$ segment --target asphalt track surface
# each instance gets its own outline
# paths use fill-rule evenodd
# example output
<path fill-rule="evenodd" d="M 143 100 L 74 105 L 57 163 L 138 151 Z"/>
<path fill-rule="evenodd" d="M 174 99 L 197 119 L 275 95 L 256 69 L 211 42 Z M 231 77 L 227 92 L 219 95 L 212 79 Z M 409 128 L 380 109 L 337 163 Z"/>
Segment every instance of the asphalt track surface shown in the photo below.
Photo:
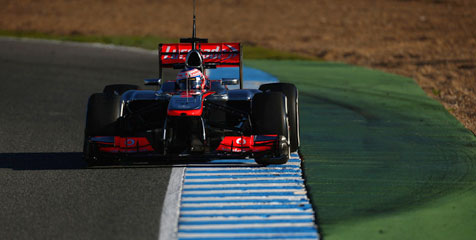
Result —
<path fill-rule="evenodd" d="M 87 45 L 46 41 L 16 40 L 0 38 L 0 179 L 0 239 L 158 239 L 160 215 L 171 169 L 170 167 L 152 168 L 112 168 L 86 169 L 81 157 L 84 124 L 87 99 L 91 93 L 100 92 L 105 85 L 115 83 L 132 83 L 141 84 L 143 79 L 156 77 L 157 69 L 157 57 L 149 52 L 93 47 Z"/>
<path fill-rule="evenodd" d="M 300 90 L 301 122 L 305 171 L 313 202 L 317 209 L 325 239 L 472 239 L 476 234 L 474 225 L 476 172 L 473 167 L 476 157 L 475 136 L 468 131 L 437 102 L 428 98 L 413 80 L 342 64 L 290 61 L 247 61 L 247 65 L 271 72 L 285 82 L 295 82 Z M 83 122 L 86 100 L 90 93 L 100 91 L 106 83 L 133 82 L 155 76 L 155 55 L 100 49 L 88 50 L 78 45 L 60 44 L 54 52 L 51 46 L 28 42 L 22 44 L 1 40 L 0 68 L 2 113 L 0 117 L 0 201 L 0 238 L 15 239 L 59 239 L 156 238 L 162 199 L 168 180 L 168 169 L 103 169 L 85 170 L 80 158 Z M 69 47 L 78 49 L 74 54 Z"/>

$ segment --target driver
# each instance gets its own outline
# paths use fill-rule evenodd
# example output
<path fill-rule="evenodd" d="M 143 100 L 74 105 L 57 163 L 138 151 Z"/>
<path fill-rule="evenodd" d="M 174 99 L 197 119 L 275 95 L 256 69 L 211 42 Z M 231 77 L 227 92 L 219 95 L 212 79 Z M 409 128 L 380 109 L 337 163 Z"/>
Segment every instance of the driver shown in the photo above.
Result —
<path fill-rule="evenodd" d="M 176 78 L 176 82 L 179 87 L 180 90 L 187 90 L 187 80 L 188 82 L 188 90 L 202 90 L 205 88 L 206 80 L 205 82 L 205 77 L 201 71 L 195 68 L 186 68 L 178 73 Z"/>

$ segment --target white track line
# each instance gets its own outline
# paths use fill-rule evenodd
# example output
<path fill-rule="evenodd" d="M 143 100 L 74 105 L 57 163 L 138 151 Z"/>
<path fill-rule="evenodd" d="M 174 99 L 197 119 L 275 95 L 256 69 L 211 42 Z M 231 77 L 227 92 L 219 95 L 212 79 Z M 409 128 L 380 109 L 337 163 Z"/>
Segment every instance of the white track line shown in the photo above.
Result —
<path fill-rule="evenodd" d="M 185 168 L 181 167 L 177 168 L 172 168 L 170 178 L 165 197 L 163 204 L 162 212 L 160 221 L 159 240 L 168 240 L 177 239 L 178 225 L 177 226 L 180 209 L 180 202 L 183 183 L 183 179 L 184 173 Z"/>
<path fill-rule="evenodd" d="M 198 166 L 188 165 L 179 168 L 175 167 L 172 171 L 162 213 L 159 239 L 165 240 L 188 239 L 211 239 L 234 238 L 272 239 L 276 237 L 298 239 L 319 239 L 318 233 L 312 229 L 316 228 L 314 221 L 314 212 L 307 197 L 300 167 L 302 162 L 289 162 L 284 165 L 263 166 L 233 165 L 237 161 L 232 161 L 230 166 L 224 162 L 216 167 L 209 165 Z M 291 232 L 287 230 L 274 232 L 274 229 L 295 229 L 303 229 L 304 232 Z M 256 194 L 264 196 L 246 196 L 249 194 Z"/>

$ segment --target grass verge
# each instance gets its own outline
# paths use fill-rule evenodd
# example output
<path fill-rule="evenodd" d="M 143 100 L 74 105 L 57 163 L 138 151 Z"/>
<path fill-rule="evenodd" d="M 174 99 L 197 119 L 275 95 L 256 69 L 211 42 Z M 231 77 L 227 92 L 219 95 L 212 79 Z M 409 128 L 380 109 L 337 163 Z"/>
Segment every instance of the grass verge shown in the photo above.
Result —
<path fill-rule="evenodd" d="M 173 43 L 178 42 L 178 39 L 171 39 L 152 36 L 142 36 L 138 37 L 134 36 L 109 36 L 79 35 L 58 35 L 45 33 L 35 32 L 9 31 L 0 30 L 0 36 L 31 38 L 78 42 L 93 43 L 99 43 L 137 47 L 152 50 L 156 50 L 159 43 Z M 258 46 L 244 45 L 244 50 L 243 55 L 245 59 L 262 59 L 285 60 L 301 60 L 320 61 L 319 58 L 292 53 L 279 51 Z"/>
<path fill-rule="evenodd" d="M 472 239 L 476 234 L 476 170 L 476 137 L 451 115 L 436 101 L 428 97 L 412 79 L 345 64 L 302 61 L 271 61 L 247 60 L 245 65 L 263 70 L 274 75 L 282 82 L 290 82 L 297 85 L 300 95 L 301 136 L 302 150 L 305 159 L 303 164 L 313 204 L 317 209 L 321 230 L 325 240 L 368 239 Z"/>

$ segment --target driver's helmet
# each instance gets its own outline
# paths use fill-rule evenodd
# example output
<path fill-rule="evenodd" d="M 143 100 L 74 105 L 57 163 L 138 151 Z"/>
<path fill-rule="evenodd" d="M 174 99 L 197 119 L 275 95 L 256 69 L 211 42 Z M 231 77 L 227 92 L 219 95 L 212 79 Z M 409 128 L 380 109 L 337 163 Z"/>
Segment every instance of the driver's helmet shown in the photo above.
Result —
<path fill-rule="evenodd" d="M 178 85 L 181 90 L 187 90 L 187 83 L 186 83 L 188 80 L 188 84 L 189 90 L 199 90 L 204 89 L 205 85 L 205 77 L 201 71 L 195 68 L 186 68 L 178 73 L 177 76 L 176 81 Z"/>

